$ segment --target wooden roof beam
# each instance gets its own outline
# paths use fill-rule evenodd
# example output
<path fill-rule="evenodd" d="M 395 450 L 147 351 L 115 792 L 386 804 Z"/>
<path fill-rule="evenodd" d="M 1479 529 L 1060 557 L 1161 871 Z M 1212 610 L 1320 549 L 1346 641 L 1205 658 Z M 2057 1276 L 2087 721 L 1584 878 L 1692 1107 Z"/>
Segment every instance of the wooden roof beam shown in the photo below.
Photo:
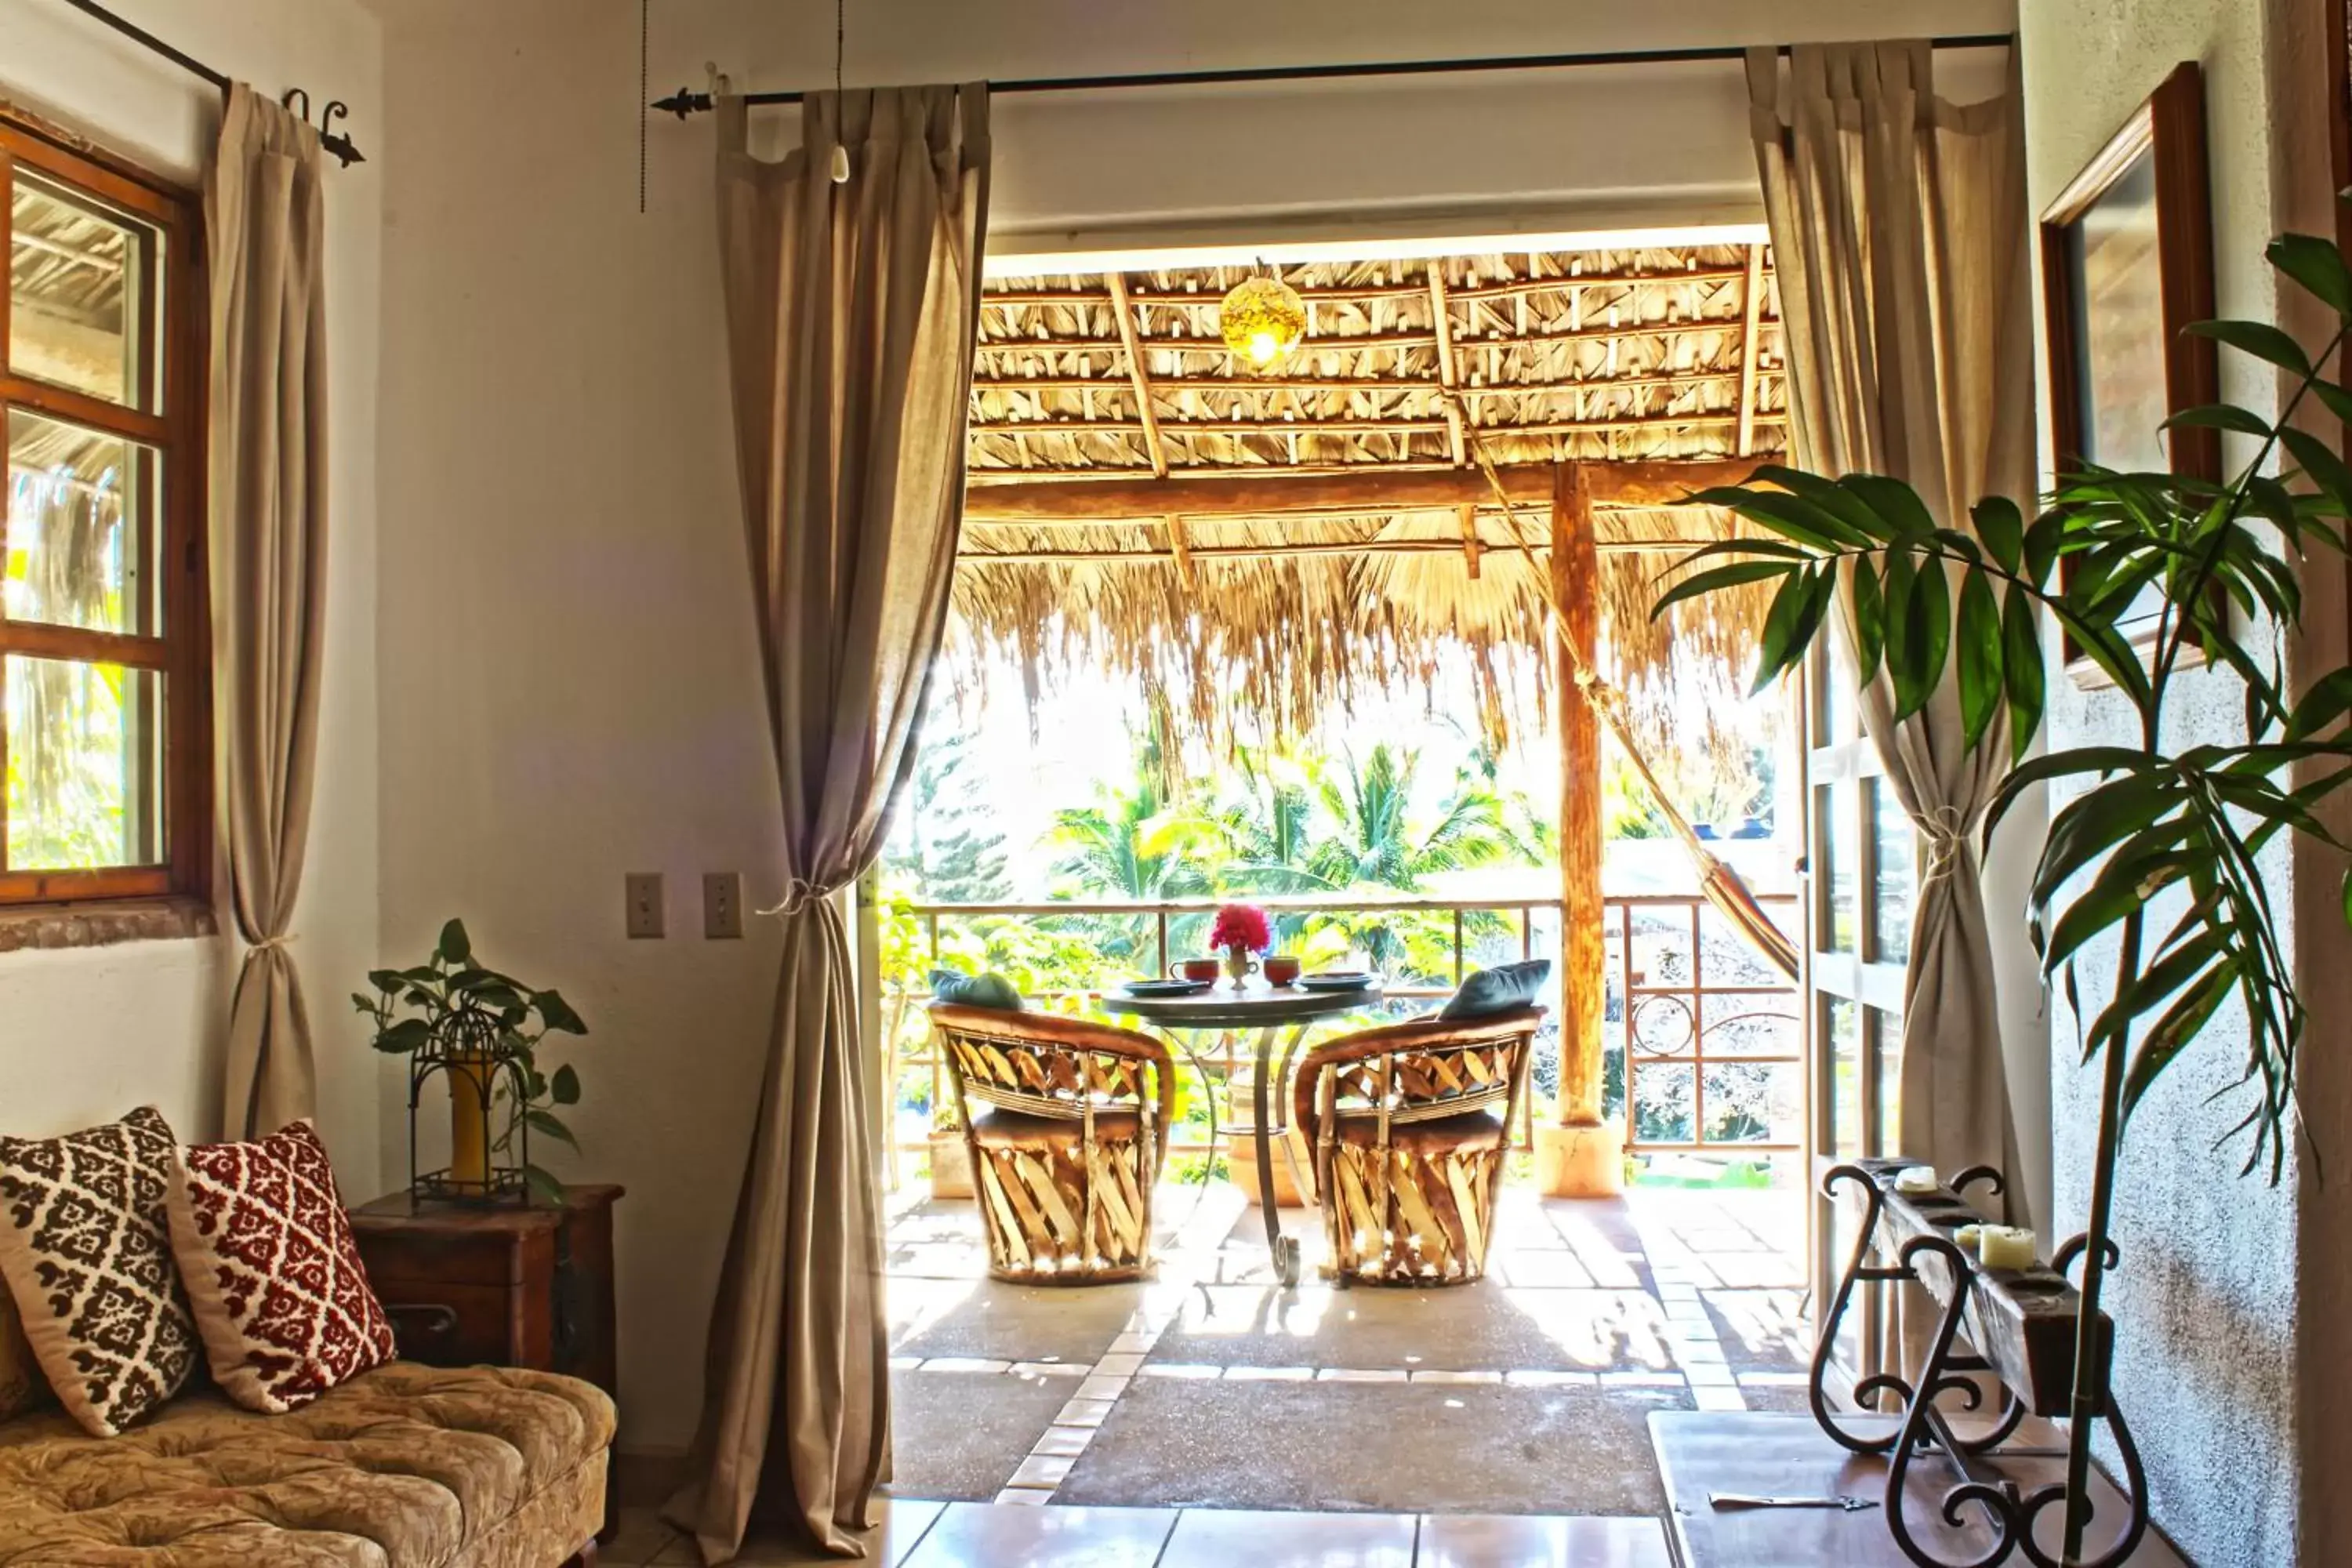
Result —
<path fill-rule="evenodd" d="M 1181 375 L 1155 377 L 1154 387 L 1238 395 L 1281 390 L 1344 392 L 1433 393 L 1447 389 L 1440 379 L 1423 376 L 1275 376 L 1239 378 Z M 1580 392 L 1668 388 L 1701 383 L 1733 381 L 1740 374 L 1737 364 L 1717 369 L 1699 368 L 1645 375 L 1538 380 L 1473 387 L 1454 385 L 1452 395 L 1466 400 Z M 1126 376 L 975 376 L 972 384 L 976 392 L 1116 390 L 1131 384 Z M 1759 377 L 1780 374 L 1767 367 L 1757 372 Z"/>
<path fill-rule="evenodd" d="M 1742 266 L 1697 268 L 1681 271 L 1622 274 L 1601 273 L 1507 279 L 1454 290 L 1460 298 L 1494 298 L 1540 293 L 1735 280 L 1745 275 Z M 1419 283 L 1402 282 L 1389 284 L 1297 285 L 1297 291 L 1308 302 L 1346 302 L 1409 298 L 1423 291 Z M 991 289 L 982 295 L 983 306 L 1021 307 L 1098 305 L 1099 296 L 1076 289 Z M 1213 308 L 1222 301 L 1221 292 L 1148 289 L 1132 289 L 1131 298 L 1137 304 L 1177 308 Z"/>
<path fill-rule="evenodd" d="M 1462 549 L 1461 543 L 1444 539 L 1376 540 L 1320 541 L 1239 545 L 1190 545 L 1181 555 L 1170 549 L 1151 547 L 1091 550 L 1076 548 L 994 551 L 958 551 L 958 565 L 1014 565 L 1175 563 L 1190 586 L 1198 562 L 1400 554 L 1451 554 Z M 1636 539 L 1598 542 L 1593 547 L 1598 554 L 1650 554 L 1684 552 L 1719 542 L 1719 538 L 1680 537 L 1670 539 Z M 1481 548 L 1515 556 L 1518 544 L 1488 541 Z M 1551 552 L 1549 542 L 1529 539 L 1527 547 L 1538 555 Z"/>
<path fill-rule="evenodd" d="M 1137 316 L 1124 278 L 1116 272 L 1106 275 L 1133 390 L 1137 402 L 1145 448 L 1154 473 L 1164 478 L 1170 469 L 1153 402 L 1149 372 L 1139 342 Z"/>
<path fill-rule="evenodd" d="M 1172 515 L 1203 518 L 1300 513 L 1377 514 L 1420 510 L 1443 511 L 1493 500 L 1485 476 L 1474 468 L 1401 471 L 1389 465 L 1360 464 L 1361 471 L 1123 479 L 990 479 L 974 473 L 966 488 L 965 515 L 974 521 L 1016 523 L 1125 519 L 1150 525 Z M 1695 490 L 1745 481 L 1758 466 L 1754 458 L 1697 461 L 1594 462 L 1584 465 L 1594 505 L 1621 508 L 1675 504 Z M 1507 494 L 1514 504 L 1549 505 L 1553 464 L 1522 463 L 1496 467 Z"/>

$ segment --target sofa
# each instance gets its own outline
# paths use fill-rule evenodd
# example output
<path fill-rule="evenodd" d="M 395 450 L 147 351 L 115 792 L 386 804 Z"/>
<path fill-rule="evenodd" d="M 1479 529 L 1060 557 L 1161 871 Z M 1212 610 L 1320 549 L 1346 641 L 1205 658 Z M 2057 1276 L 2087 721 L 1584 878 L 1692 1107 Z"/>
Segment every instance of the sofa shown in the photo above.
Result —
<path fill-rule="evenodd" d="M 237 1407 L 210 1385 L 190 1387 L 135 1427 L 111 1437 L 91 1437 L 54 1405 L 0 1423 L 0 1568 L 551 1568 L 593 1565 L 615 1418 L 612 1401 L 593 1385 L 553 1373 L 487 1367 L 444 1369 L 395 1361 L 360 1374 L 299 1410 L 269 1415 Z"/>

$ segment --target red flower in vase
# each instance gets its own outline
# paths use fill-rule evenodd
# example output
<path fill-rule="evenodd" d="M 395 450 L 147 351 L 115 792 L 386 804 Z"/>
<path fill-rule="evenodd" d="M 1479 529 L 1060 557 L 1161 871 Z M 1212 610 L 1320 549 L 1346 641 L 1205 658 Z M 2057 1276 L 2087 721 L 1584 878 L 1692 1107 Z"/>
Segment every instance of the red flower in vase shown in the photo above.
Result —
<path fill-rule="evenodd" d="M 1223 906 L 1217 910 L 1209 942 L 1212 950 L 1223 950 L 1237 946 L 1252 952 L 1264 952 L 1272 946 L 1272 934 L 1269 921 L 1265 912 L 1255 906 L 1235 903 Z"/>

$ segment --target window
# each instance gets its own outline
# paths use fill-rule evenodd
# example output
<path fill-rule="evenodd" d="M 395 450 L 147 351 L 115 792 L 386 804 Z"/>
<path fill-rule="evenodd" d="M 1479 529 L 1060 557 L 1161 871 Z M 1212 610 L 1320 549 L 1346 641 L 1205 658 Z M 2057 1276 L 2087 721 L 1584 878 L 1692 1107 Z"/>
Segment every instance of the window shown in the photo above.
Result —
<path fill-rule="evenodd" d="M 0 416 L 6 432 L 7 502 L 0 549 L 0 905 L 205 892 L 210 853 L 209 658 L 205 574 L 201 226 L 195 198 L 12 122 L 0 122 L 0 180 L 9 218 L 11 279 L 0 342 Z"/>

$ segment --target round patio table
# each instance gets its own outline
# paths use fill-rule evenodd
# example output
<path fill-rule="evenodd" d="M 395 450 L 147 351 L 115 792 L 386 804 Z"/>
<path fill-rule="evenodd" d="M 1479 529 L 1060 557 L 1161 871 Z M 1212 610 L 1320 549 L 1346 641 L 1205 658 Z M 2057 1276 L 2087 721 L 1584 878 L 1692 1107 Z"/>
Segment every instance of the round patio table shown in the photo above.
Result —
<path fill-rule="evenodd" d="M 1275 1191 L 1272 1161 L 1276 1140 L 1289 1131 L 1271 1091 L 1286 1079 L 1297 1047 L 1313 1021 L 1379 1005 L 1383 995 L 1378 984 L 1349 991 L 1312 991 L 1297 985 L 1276 987 L 1254 978 L 1238 990 L 1223 980 L 1208 991 L 1187 996 L 1137 996 L 1115 989 L 1103 994 L 1107 1007 L 1147 1020 L 1166 1035 L 1192 1063 L 1207 1091 L 1213 1149 L 1217 1135 L 1215 1091 L 1207 1065 L 1191 1039 L 1198 1034 L 1242 1029 L 1255 1031 L 1252 1127 L 1226 1130 L 1250 1132 L 1255 1143 L 1259 1196 L 1269 1250 L 1277 1276 L 1286 1287 L 1298 1284 L 1301 1255 L 1297 1239 L 1282 1235 Z M 1276 1064 L 1274 1047 L 1286 1029 L 1288 1037 Z M 1295 1158 L 1286 1142 L 1283 1156 Z"/>

